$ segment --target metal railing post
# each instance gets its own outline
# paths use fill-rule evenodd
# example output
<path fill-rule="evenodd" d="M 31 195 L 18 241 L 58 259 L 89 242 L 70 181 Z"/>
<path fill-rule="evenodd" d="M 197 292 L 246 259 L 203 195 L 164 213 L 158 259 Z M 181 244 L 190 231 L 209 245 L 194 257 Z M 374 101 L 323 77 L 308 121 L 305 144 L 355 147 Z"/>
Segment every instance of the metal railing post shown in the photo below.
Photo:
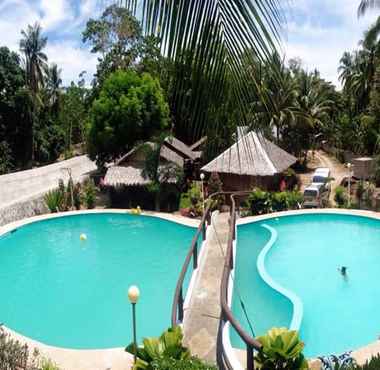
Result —
<path fill-rule="evenodd" d="M 184 305 L 183 294 L 183 288 L 181 287 L 179 295 L 178 306 L 178 319 L 181 324 L 183 322 L 184 314 L 183 303 Z"/>
<path fill-rule="evenodd" d="M 202 235 L 203 241 L 206 240 L 206 223 L 203 223 L 202 228 Z"/>
<path fill-rule="evenodd" d="M 254 351 L 252 346 L 248 344 L 247 345 L 247 370 L 254 370 Z"/>
<path fill-rule="evenodd" d="M 193 268 L 194 270 L 198 268 L 198 242 L 196 242 L 194 246 L 193 253 Z"/>

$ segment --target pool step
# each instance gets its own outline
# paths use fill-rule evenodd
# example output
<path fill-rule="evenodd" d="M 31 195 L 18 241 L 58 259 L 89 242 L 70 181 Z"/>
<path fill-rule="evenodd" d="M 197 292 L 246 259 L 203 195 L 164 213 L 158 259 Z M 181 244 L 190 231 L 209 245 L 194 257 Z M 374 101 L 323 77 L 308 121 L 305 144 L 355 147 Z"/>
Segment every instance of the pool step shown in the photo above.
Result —
<path fill-rule="evenodd" d="M 194 355 L 207 361 L 212 363 L 216 363 L 216 345 L 219 321 L 221 311 L 220 304 L 220 285 L 223 271 L 224 261 L 224 257 L 227 246 L 229 227 L 229 213 L 213 214 L 212 223 L 208 228 L 204 254 L 200 264 L 197 278 L 189 305 L 185 312 L 184 329 L 184 335 L 185 343 Z"/>

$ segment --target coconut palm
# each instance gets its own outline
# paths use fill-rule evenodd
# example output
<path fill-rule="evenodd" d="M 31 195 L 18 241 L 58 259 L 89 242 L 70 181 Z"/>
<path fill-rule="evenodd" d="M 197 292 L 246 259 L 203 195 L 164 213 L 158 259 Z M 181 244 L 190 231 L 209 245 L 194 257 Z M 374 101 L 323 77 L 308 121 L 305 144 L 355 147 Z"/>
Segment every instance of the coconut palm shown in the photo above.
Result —
<path fill-rule="evenodd" d="M 54 62 L 51 66 L 46 69 L 46 85 L 49 98 L 49 102 L 53 112 L 57 114 L 59 110 L 59 101 L 61 93 L 61 89 L 60 89 L 62 82 L 61 75 L 62 71 Z"/>
<path fill-rule="evenodd" d="M 44 80 L 44 68 L 46 67 L 47 57 L 43 50 L 46 46 L 47 42 L 47 38 L 42 36 L 42 29 L 39 23 L 35 23 L 34 25 L 28 25 L 26 30 L 21 30 L 22 38 L 20 42 L 20 50 L 24 55 L 26 78 L 28 85 L 33 93 L 36 95 L 39 89 L 43 84 Z"/>
<path fill-rule="evenodd" d="M 25 72 L 27 86 L 31 96 L 33 104 L 31 112 L 29 128 L 28 132 L 29 142 L 27 154 L 27 159 L 29 162 L 29 166 L 31 166 L 34 160 L 34 129 L 38 108 L 41 102 L 38 94 L 44 83 L 44 71 L 46 67 L 47 57 L 43 50 L 45 47 L 47 42 L 47 38 L 42 36 L 42 28 L 37 22 L 33 26 L 28 25 L 26 30 L 21 30 L 22 38 L 20 42 L 20 49 L 24 56 Z"/>
<path fill-rule="evenodd" d="M 359 16 L 363 16 L 369 9 L 374 8 L 380 8 L 380 0 L 361 0 L 361 2 L 358 9 L 358 14 Z"/>
<path fill-rule="evenodd" d="M 155 0 L 141 0 L 141 7 L 137 7 L 137 0 L 126 0 L 126 6 L 132 11 L 141 10 L 144 34 L 155 34 L 161 41 L 161 50 L 163 55 L 173 63 L 175 70 L 171 83 L 170 103 L 175 124 L 176 131 L 180 130 L 179 136 L 190 141 L 190 135 L 199 136 L 212 125 L 213 129 L 223 123 L 215 121 L 210 113 L 226 102 L 227 96 L 240 113 L 240 122 L 246 122 L 249 112 L 249 105 L 255 93 L 249 89 L 242 66 L 243 55 L 253 55 L 260 61 L 269 61 L 278 43 L 283 14 L 279 0 Z M 184 118 L 183 112 L 188 113 Z"/>

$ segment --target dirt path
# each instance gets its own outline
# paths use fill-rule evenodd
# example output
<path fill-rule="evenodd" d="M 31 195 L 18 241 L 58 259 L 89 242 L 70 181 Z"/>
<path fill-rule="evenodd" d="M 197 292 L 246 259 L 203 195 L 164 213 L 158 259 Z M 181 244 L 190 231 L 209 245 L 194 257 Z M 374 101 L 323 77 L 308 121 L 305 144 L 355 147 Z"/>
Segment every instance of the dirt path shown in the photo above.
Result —
<path fill-rule="evenodd" d="M 335 158 L 322 151 L 314 151 L 314 158 L 310 158 L 309 167 L 309 172 L 300 174 L 301 184 L 301 191 L 303 191 L 306 186 L 310 184 L 312 175 L 315 168 L 320 167 L 328 167 L 331 172 L 331 177 L 335 179 L 331 183 L 331 188 L 330 199 L 329 199 L 332 204 L 335 204 L 334 200 L 335 190 L 341 183 L 344 177 L 348 175 L 347 169 Z M 311 152 L 309 156 L 311 157 Z"/>

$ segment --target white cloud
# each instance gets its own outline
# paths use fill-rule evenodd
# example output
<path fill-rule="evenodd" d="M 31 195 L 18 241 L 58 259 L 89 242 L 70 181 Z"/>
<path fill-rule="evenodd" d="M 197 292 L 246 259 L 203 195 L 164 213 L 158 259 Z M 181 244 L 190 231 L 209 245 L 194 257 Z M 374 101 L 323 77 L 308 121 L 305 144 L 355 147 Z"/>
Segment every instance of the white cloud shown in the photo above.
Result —
<path fill-rule="evenodd" d="M 289 6 L 288 15 L 287 34 L 284 43 L 284 49 L 287 59 L 295 57 L 300 57 L 308 69 L 312 70 L 316 68 L 321 72 L 322 77 L 334 83 L 339 87 L 338 74 L 337 70 L 339 65 L 339 61 L 344 51 L 351 51 L 358 47 L 358 42 L 362 37 L 364 32 L 376 19 L 378 15 L 377 13 L 368 14 L 366 17 L 358 19 L 357 14 L 357 9 L 359 0 L 345 0 L 341 1 L 321 0 L 293 0 Z"/>
<path fill-rule="evenodd" d="M 69 85 L 71 81 L 77 81 L 80 73 L 85 70 L 87 72 L 86 79 L 89 84 L 96 69 L 97 58 L 94 54 L 90 54 L 88 50 L 79 47 L 74 43 L 70 41 L 59 41 L 57 42 L 48 44 L 46 51 L 50 63 L 56 63 L 62 70 L 62 75 L 63 83 L 65 86 Z"/>
<path fill-rule="evenodd" d="M 42 15 L 40 21 L 43 28 L 48 31 L 53 30 L 65 23 L 66 25 L 72 23 L 74 18 L 73 10 L 70 4 L 67 0 L 41 0 L 39 6 L 41 10 Z"/>
<path fill-rule="evenodd" d="M 96 69 L 97 60 L 95 55 L 91 54 L 88 50 L 81 45 L 81 33 L 84 22 L 91 16 L 96 16 L 96 12 L 98 0 L 81 0 L 79 7 L 79 14 L 75 18 L 73 4 L 70 0 L 38 0 L 33 3 L 29 0 L 0 0 L 0 24 L 1 46 L 6 45 L 12 50 L 18 52 L 21 35 L 21 30 L 26 28 L 28 24 L 32 24 L 39 21 L 43 27 L 43 31 L 48 34 L 49 38 L 46 50 L 45 51 L 49 59 L 49 63 L 57 63 L 62 70 L 62 76 L 64 85 L 68 85 L 72 80 L 77 81 L 79 73 L 86 69 L 87 73 L 87 84 L 91 81 L 93 75 Z"/>

